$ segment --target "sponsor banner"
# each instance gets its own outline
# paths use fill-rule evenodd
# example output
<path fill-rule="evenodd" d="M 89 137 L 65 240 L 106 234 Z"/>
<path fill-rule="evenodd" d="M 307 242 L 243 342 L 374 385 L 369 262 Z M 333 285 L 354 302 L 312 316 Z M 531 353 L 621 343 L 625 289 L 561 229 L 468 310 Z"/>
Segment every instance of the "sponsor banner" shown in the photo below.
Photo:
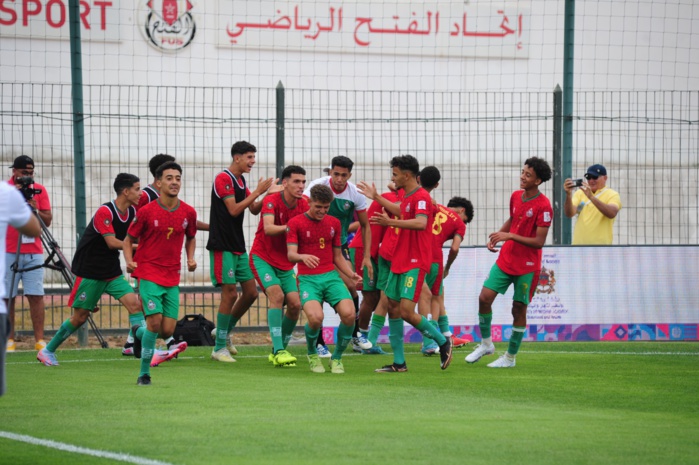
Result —
<path fill-rule="evenodd" d="M 552 247 L 543 248 L 542 268 L 534 296 L 528 308 L 528 325 L 524 341 L 698 341 L 699 310 L 699 246 Z M 480 330 L 478 326 L 478 299 L 483 283 L 498 256 L 483 248 L 463 248 L 445 280 L 445 304 L 454 335 L 480 341 Z M 511 309 L 513 292 L 511 287 L 505 295 L 499 295 L 494 302 L 492 336 L 495 341 L 509 341 L 512 329 Z M 331 309 L 326 305 L 326 326 L 336 326 L 339 322 Z M 406 325 L 406 342 L 421 337 L 412 327 Z M 379 343 L 387 343 L 388 328 L 384 327 Z"/>
<path fill-rule="evenodd" d="M 45 39 L 70 40 L 69 23 L 68 0 L 0 0 L 0 36 Z M 115 42 L 119 41 L 120 16 L 118 2 L 114 0 L 80 0 L 79 5 L 79 15 L 81 27 L 81 39 L 85 41 L 94 41 Z"/>
<path fill-rule="evenodd" d="M 240 48 L 296 50 L 300 51 L 454 57 L 527 58 L 530 22 L 530 8 L 520 2 L 489 4 L 475 6 L 462 2 L 368 2 L 364 1 L 320 2 L 242 0 L 219 3 L 218 41 L 220 46 Z"/>

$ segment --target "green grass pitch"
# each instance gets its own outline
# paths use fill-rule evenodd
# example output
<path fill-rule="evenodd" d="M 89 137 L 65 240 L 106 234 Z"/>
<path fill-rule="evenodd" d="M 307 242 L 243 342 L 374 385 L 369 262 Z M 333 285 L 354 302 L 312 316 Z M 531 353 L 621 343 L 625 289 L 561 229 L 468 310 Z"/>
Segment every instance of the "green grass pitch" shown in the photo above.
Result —
<path fill-rule="evenodd" d="M 308 369 L 304 346 L 291 346 L 300 363 L 294 368 L 275 368 L 267 362 L 268 347 L 241 346 L 235 365 L 210 361 L 210 348 L 190 347 L 180 358 L 152 369 L 153 386 L 136 386 L 139 361 L 121 356 L 118 349 L 58 351 L 59 367 L 46 367 L 38 363 L 33 352 L 7 354 L 6 367 L 8 393 L 0 399 L 1 432 L 30 436 L 98 451 L 125 454 L 147 463 L 157 461 L 173 464 L 461 464 L 626 464 L 696 464 L 699 456 L 699 343 L 524 343 L 514 369 L 491 369 L 485 365 L 496 358 L 490 355 L 472 366 L 463 361 L 472 346 L 454 351 L 454 360 L 446 372 L 439 369 L 439 357 L 422 357 L 415 345 L 406 345 L 408 373 L 376 374 L 372 370 L 392 361 L 391 356 L 345 355 L 345 375 L 313 374 Z M 0 437 L 0 464 L 103 464 L 124 462 L 75 453 Z M 498 343 L 499 353 L 507 347 Z"/>

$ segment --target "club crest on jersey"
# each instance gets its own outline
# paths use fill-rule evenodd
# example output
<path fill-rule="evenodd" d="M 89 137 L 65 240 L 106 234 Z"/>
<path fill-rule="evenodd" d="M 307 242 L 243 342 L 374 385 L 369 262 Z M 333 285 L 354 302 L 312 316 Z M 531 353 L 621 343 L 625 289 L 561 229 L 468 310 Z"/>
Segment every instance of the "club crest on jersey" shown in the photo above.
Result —
<path fill-rule="evenodd" d="M 533 210 L 531 208 L 526 212 L 526 216 L 529 218 L 533 217 Z"/>
<path fill-rule="evenodd" d="M 79 299 L 81 301 L 85 301 L 86 299 L 86 293 L 84 292 L 80 294 Z"/>
<path fill-rule="evenodd" d="M 270 273 L 265 273 L 264 280 L 266 282 L 270 282 L 272 278 L 269 274 Z"/>
<path fill-rule="evenodd" d="M 309 296 L 308 292 L 306 291 L 305 290 L 302 294 L 302 298 L 305 299 L 307 299 Z"/>
<path fill-rule="evenodd" d="M 231 278 L 234 276 L 234 272 L 233 269 L 229 269 L 227 273 L 228 277 Z"/>
<path fill-rule="evenodd" d="M 232 187 L 230 184 L 226 184 L 225 186 L 225 190 L 228 191 L 230 191 Z"/>
<path fill-rule="evenodd" d="M 406 212 L 410 212 L 410 205 L 409 202 L 406 206 Z"/>
<path fill-rule="evenodd" d="M 182 225 L 183 229 L 187 229 L 189 223 L 187 219 L 185 218 Z"/>
<path fill-rule="evenodd" d="M 345 201 L 344 206 L 343 205 L 344 210 L 349 210 L 351 206 L 349 202 L 347 201 Z"/>
<path fill-rule="evenodd" d="M 271 209 L 273 208 L 273 204 L 270 202 L 267 203 L 267 208 Z"/>
<path fill-rule="evenodd" d="M 110 220 L 109 219 L 105 219 L 104 221 L 104 225 L 107 226 L 111 225 L 110 224 Z"/>
<path fill-rule="evenodd" d="M 332 227 L 331 226 L 330 233 L 331 237 L 334 237 L 335 233 L 335 229 Z"/>
<path fill-rule="evenodd" d="M 148 309 L 152 311 L 153 310 L 156 308 L 156 304 L 151 300 L 149 300 L 147 306 Z"/>
<path fill-rule="evenodd" d="M 158 227 L 159 223 L 157 219 L 155 219 L 154 222 L 154 227 Z"/>

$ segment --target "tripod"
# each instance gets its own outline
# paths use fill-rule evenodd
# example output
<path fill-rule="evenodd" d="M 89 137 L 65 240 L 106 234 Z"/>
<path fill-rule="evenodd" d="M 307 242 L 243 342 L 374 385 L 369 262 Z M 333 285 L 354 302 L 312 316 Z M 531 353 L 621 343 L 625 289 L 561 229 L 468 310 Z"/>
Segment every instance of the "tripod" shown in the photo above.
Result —
<path fill-rule="evenodd" d="M 70 290 L 74 288 L 75 277 L 71 269 L 70 264 L 62 253 L 61 249 L 38 213 L 34 209 L 33 213 L 38 219 L 42 229 L 41 238 L 42 243 L 48 255 L 43 264 L 22 269 L 19 269 L 18 264 L 21 245 L 21 234 L 18 239 L 17 250 L 15 258 L 15 262 L 11 265 L 12 274 L 11 285 L 9 290 L 10 294 L 14 288 L 16 274 L 20 272 L 29 271 L 43 267 L 59 271 L 68 285 Z M 102 348 L 108 348 L 108 343 L 106 342 L 91 315 L 89 315 L 87 320 Z"/>

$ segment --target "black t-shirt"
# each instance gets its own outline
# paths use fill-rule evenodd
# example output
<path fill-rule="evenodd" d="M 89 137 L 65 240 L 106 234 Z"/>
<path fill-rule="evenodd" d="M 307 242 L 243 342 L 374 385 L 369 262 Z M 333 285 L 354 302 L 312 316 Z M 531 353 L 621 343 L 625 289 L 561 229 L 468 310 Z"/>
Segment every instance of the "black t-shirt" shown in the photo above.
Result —
<path fill-rule="evenodd" d="M 125 213 L 120 214 L 113 202 L 109 202 L 102 205 L 94 215 L 81 238 L 72 261 L 72 272 L 77 276 L 84 278 L 98 280 L 108 280 L 122 275 L 121 266 L 119 260 L 119 250 L 110 250 L 104 238 L 105 235 L 112 235 L 120 240 L 124 240 L 129 226 L 137 214 L 135 207 L 130 206 Z"/>
<path fill-rule="evenodd" d="M 209 229 L 209 239 L 206 247 L 208 250 L 225 251 L 237 253 L 242 253 L 246 251 L 243 229 L 244 210 L 236 218 L 230 215 L 224 201 L 227 197 L 234 196 L 236 203 L 242 202 L 250 193 L 247 187 L 245 179 L 241 176 L 238 178 L 227 169 L 217 175 L 211 191 L 211 203 Z"/>

